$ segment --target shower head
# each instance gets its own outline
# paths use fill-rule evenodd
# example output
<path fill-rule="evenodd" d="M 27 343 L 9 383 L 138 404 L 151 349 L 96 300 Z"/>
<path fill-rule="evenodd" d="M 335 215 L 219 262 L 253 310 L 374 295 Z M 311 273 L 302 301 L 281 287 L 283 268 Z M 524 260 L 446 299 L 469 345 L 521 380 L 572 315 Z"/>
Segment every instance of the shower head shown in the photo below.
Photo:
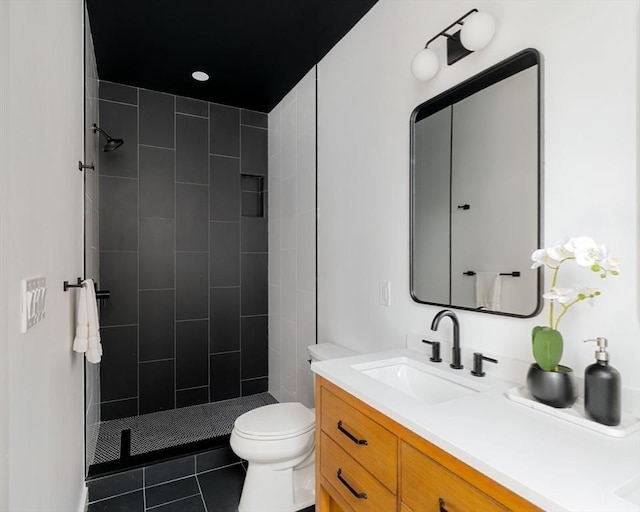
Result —
<path fill-rule="evenodd" d="M 108 152 L 113 151 L 123 145 L 124 143 L 123 139 L 116 139 L 110 138 L 107 142 L 103 147 L 103 152 Z"/>
<path fill-rule="evenodd" d="M 102 149 L 104 153 L 105 152 L 109 152 L 113 151 L 123 145 L 124 143 L 123 139 L 113 138 L 95 124 L 93 126 L 94 133 L 98 132 L 102 134 L 106 138 L 106 142 Z"/>

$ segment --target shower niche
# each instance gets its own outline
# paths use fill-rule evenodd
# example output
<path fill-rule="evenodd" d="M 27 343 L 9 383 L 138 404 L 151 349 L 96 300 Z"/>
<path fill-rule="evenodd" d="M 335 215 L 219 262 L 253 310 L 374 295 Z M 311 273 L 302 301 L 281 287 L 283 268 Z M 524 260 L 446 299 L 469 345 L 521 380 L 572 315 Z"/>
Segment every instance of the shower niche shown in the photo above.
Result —
<path fill-rule="evenodd" d="M 265 215 L 265 201 L 264 180 L 264 176 L 250 175 L 242 174 L 241 179 L 241 208 L 243 217 L 254 217 L 263 218 Z"/>

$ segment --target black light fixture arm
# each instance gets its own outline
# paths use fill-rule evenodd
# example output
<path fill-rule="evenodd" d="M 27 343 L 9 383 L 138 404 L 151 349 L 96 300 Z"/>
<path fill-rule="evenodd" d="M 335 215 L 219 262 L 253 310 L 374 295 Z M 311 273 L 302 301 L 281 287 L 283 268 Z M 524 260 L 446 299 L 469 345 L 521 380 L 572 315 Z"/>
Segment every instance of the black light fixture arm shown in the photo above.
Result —
<path fill-rule="evenodd" d="M 426 48 L 435 40 L 439 37 L 443 36 L 447 38 L 452 38 L 455 36 L 445 33 L 456 25 L 463 25 L 463 20 L 472 14 L 478 12 L 478 10 L 474 8 L 455 21 L 431 39 L 426 43 L 425 48 Z"/>

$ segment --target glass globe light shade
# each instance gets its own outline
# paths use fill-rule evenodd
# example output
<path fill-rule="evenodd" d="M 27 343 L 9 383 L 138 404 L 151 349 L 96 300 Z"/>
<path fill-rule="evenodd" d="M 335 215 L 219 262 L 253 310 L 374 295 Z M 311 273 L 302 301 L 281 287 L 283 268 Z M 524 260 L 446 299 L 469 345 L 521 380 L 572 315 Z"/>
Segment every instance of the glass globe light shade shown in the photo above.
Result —
<path fill-rule="evenodd" d="M 464 20 L 460 35 L 462 45 L 467 49 L 473 51 L 479 50 L 487 46 L 492 39 L 495 33 L 495 22 L 492 16 L 485 12 L 477 12 Z"/>
<path fill-rule="evenodd" d="M 432 78 L 437 72 L 439 68 L 439 63 L 438 58 L 435 52 L 429 48 L 425 48 L 417 53 L 412 60 L 411 65 L 411 72 L 417 80 L 426 81 Z"/>

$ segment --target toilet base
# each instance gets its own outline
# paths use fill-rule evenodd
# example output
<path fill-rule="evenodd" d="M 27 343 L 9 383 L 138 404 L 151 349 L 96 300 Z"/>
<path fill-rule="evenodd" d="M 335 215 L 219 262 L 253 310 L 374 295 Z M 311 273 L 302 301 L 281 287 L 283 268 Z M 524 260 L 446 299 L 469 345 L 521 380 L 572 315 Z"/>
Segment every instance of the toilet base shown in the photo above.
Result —
<path fill-rule="evenodd" d="M 315 503 L 315 455 L 313 451 L 308 457 L 294 468 L 289 468 L 280 470 L 274 469 L 272 464 L 265 463 L 249 462 L 246 476 L 238 509 L 238 512 L 296 512 L 310 506 Z"/>

